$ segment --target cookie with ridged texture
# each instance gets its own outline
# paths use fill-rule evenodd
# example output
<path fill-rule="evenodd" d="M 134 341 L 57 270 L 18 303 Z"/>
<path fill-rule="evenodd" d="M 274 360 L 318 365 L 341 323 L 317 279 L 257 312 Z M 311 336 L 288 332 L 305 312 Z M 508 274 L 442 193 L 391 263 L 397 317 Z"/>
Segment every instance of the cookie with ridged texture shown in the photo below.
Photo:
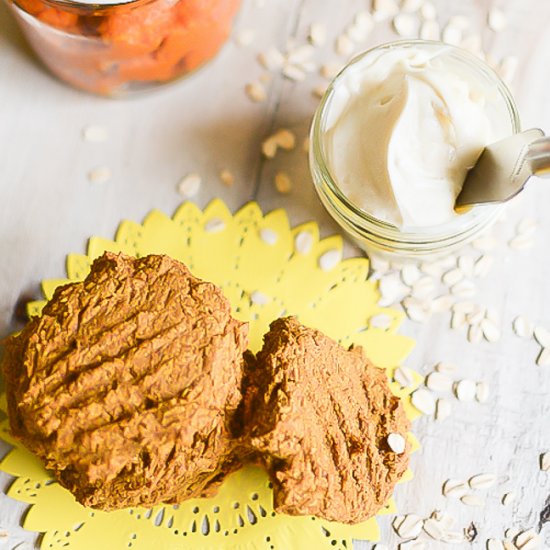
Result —
<path fill-rule="evenodd" d="M 345 523 L 358 523 L 374 515 L 389 499 L 396 483 L 402 476 L 408 465 L 410 445 L 405 439 L 409 426 L 402 403 L 391 393 L 385 371 L 371 364 L 360 346 L 347 350 L 321 332 L 301 325 L 294 317 L 278 319 L 272 323 L 254 363 L 250 362 L 245 407 L 246 445 L 251 447 L 269 472 L 274 486 L 274 502 L 276 511 L 293 515 L 311 515 Z M 401 435 L 404 446 L 399 454 L 390 448 L 387 437 L 391 434 Z"/>
<path fill-rule="evenodd" d="M 52 471 L 58 481 L 72 492 L 82 504 L 103 509 L 173 503 L 212 492 L 228 470 L 238 466 L 233 457 L 234 445 L 229 426 L 241 400 L 243 353 L 247 346 L 248 325 L 232 318 L 229 303 L 217 286 L 194 277 L 183 264 L 166 256 L 131 257 L 107 253 L 95 260 L 85 281 L 59 287 L 39 318 L 33 318 L 22 332 L 7 339 L 3 365 L 12 433 Z"/>

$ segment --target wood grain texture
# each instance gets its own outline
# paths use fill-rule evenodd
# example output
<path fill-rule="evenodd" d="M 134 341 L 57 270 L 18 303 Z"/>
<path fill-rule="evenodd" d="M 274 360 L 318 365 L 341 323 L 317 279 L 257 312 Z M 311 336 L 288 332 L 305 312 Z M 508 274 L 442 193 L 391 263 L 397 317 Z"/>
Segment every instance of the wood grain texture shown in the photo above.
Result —
<path fill-rule="evenodd" d="M 306 136 L 317 101 L 310 91 L 323 80 L 316 74 L 297 84 L 275 74 L 268 86 L 268 101 L 253 105 L 244 93 L 244 86 L 266 72 L 256 63 L 256 54 L 274 43 L 283 50 L 289 38 L 303 44 L 310 22 L 325 21 L 331 37 L 315 59 L 339 60 L 333 50 L 333 38 L 367 5 L 366 0 L 269 0 L 262 7 L 252 0 L 245 3 L 236 28 L 257 31 L 252 45 L 244 49 L 230 42 L 212 63 L 186 81 L 152 94 L 124 101 L 103 99 L 72 90 L 46 73 L 28 50 L 5 5 L 0 3 L 0 290 L 0 335 L 17 328 L 17 304 L 37 294 L 40 279 L 62 276 L 65 254 L 82 251 L 89 235 L 111 236 L 121 218 L 140 220 L 153 206 L 171 214 L 181 200 L 176 191 L 177 181 L 188 172 L 199 172 L 205 180 L 197 200 L 201 207 L 220 196 L 234 209 L 255 197 L 265 211 L 286 207 L 294 224 L 315 218 L 326 235 L 338 229 L 322 209 L 312 187 L 305 153 L 299 147 L 268 162 L 259 156 L 261 139 L 283 126 L 297 133 L 299 145 Z M 541 222 L 534 249 L 512 253 L 503 247 L 489 276 L 482 282 L 476 301 L 495 308 L 501 314 L 503 338 L 498 344 L 468 345 L 463 333 L 449 331 L 447 317 L 436 317 L 424 326 L 406 322 L 402 331 L 417 338 L 418 344 L 407 363 L 413 368 L 429 370 L 438 360 L 454 361 L 459 367 L 457 377 L 488 381 L 492 395 L 485 405 L 453 401 L 453 415 L 441 424 L 425 418 L 415 425 L 424 449 L 412 459 L 417 478 L 396 490 L 400 511 L 424 516 L 439 508 L 455 515 L 458 529 L 474 523 L 479 533 L 474 543 L 454 546 L 482 550 L 488 537 L 501 538 L 506 527 L 526 528 L 538 525 L 540 512 L 550 495 L 550 475 L 539 472 L 538 455 L 550 447 L 550 369 L 535 367 L 537 344 L 513 337 L 511 320 L 520 313 L 550 328 L 550 215 L 550 187 L 534 181 L 497 230 L 504 241 L 512 234 L 515 222 L 528 214 Z M 550 133 L 550 2 L 538 0 L 442 0 L 437 3 L 441 24 L 452 14 L 467 14 L 475 31 L 482 31 L 485 49 L 496 59 L 512 53 L 520 58 L 519 70 L 513 87 L 525 127 L 538 126 Z M 482 471 L 499 474 L 499 484 L 487 492 L 487 506 L 478 510 L 441 496 L 441 484 L 448 478 L 467 478 Z M 35 538 L 18 527 L 24 506 L 0 494 L 0 527 L 9 531 L 6 549 Z M 82 128 L 90 122 L 107 126 L 111 137 L 106 144 L 88 144 L 81 139 Z M 511 24 L 497 35 L 485 27 L 487 11 L 494 4 L 505 10 Z M 275 192 L 272 183 L 277 170 L 286 170 L 294 181 L 294 191 L 286 197 Z M 95 166 L 109 166 L 114 176 L 106 185 L 92 185 L 86 175 Z M 388 21 L 377 27 L 363 47 L 396 38 Z M 217 174 L 223 167 L 233 171 L 237 182 L 230 190 L 221 183 Z M 383 542 L 396 549 L 398 543 L 387 517 L 383 522 Z M 508 490 L 518 493 L 517 501 L 507 508 L 499 500 Z M 543 527 L 544 548 L 550 548 L 550 525 Z M 9 485 L 8 477 L 1 474 L 0 487 Z M 356 548 L 367 549 L 372 545 L 358 542 Z M 444 548 L 435 541 L 430 548 Z M 349 244 L 348 253 L 357 253 Z"/>

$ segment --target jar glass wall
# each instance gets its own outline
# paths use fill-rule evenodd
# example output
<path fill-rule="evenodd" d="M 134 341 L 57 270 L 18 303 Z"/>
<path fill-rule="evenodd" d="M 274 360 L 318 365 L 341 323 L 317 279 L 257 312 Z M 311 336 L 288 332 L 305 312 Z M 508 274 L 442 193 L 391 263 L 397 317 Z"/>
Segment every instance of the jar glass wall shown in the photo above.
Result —
<path fill-rule="evenodd" d="M 241 0 L 140 0 L 106 5 L 57 0 L 7 0 L 35 53 L 56 76 L 76 87 L 98 94 L 115 96 L 150 89 L 188 74 L 215 56 L 227 39 Z"/>
<path fill-rule="evenodd" d="M 328 88 L 314 116 L 311 131 L 310 167 L 315 187 L 322 202 L 332 216 L 358 245 L 367 252 L 404 257 L 421 257 L 443 255 L 452 252 L 478 236 L 498 218 L 503 208 L 503 204 L 493 204 L 475 207 L 440 225 L 403 229 L 379 219 L 356 204 L 343 192 L 330 169 L 327 152 L 326 131 L 336 90 L 349 71 L 372 54 L 377 55 L 383 50 L 406 49 L 424 50 L 442 56 L 450 71 L 455 67 L 495 93 L 486 108 L 494 111 L 493 116 L 497 116 L 504 122 L 507 133 L 512 134 L 520 131 L 520 123 L 516 105 L 508 88 L 496 73 L 480 59 L 465 50 L 437 42 L 418 40 L 408 40 L 395 42 L 376 47 L 356 57 L 341 71 Z M 370 185 L 367 180 L 363 185 Z"/>

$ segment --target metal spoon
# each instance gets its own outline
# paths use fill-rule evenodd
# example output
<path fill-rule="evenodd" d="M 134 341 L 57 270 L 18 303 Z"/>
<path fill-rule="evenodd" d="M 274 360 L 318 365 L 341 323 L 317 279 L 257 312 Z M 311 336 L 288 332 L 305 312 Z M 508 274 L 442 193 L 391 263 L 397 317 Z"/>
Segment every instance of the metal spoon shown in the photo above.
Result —
<path fill-rule="evenodd" d="M 476 163 L 468 172 L 462 189 L 456 200 L 455 206 L 457 210 L 483 203 L 506 202 L 518 194 L 524 187 L 531 176 L 550 177 L 550 136 L 545 136 L 543 131 L 539 129 L 530 129 L 501 140 L 486 147 L 481 154 Z"/>

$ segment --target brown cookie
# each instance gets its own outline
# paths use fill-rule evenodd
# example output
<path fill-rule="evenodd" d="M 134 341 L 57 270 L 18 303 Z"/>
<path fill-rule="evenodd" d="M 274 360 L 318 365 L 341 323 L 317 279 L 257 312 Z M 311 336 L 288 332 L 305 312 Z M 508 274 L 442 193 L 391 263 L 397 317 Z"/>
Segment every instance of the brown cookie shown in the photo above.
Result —
<path fill-rule="evenodd" d="M 87 280 L 58 288 L 41 317 L 32 319 L 22 332 L 8 339 L 3 367 L 7 388 L 10 418 L 13 433 L 52 470 L 56 478 L 85 505 L 108 509 L 139 505 L 150 506 L 163 502 L 173 503 L 211 491 L 227 470 L 239 466 L 232 461 L 234 445 L 228 427 L 241 400 L 243 353 L 247 346 L 248 326 L 232 318 L 229 303 L 216 286 L 192 276 L 184 265 L 165 256 L 150 256 L 139 259 L 108 253 L 95 261 Z"/>
<path fill-rule="evenodd" d="M 409 444 L 401 455 L 391 452 L 386 439 L 391 432 L 406 435 L 409 425 L 401 401 L 390 392 L 385 371 L 370 364 L 361 347 L 353 347 L 348 351 L 320 332 L 303 326 L 293 317 L 275 320 L 264 338 L 263 349 L 257 354 L 255 367 L 250 371 L 245 406 L 246 441 L 255 451 L 269 472 L 273 482 L 275 507 L 278 512 L 296 515 L 310 514 L 327 519 L 347 523 L 357 523 L 374 515 L 389 499 L 396 484 L 408 466 Z"/>

